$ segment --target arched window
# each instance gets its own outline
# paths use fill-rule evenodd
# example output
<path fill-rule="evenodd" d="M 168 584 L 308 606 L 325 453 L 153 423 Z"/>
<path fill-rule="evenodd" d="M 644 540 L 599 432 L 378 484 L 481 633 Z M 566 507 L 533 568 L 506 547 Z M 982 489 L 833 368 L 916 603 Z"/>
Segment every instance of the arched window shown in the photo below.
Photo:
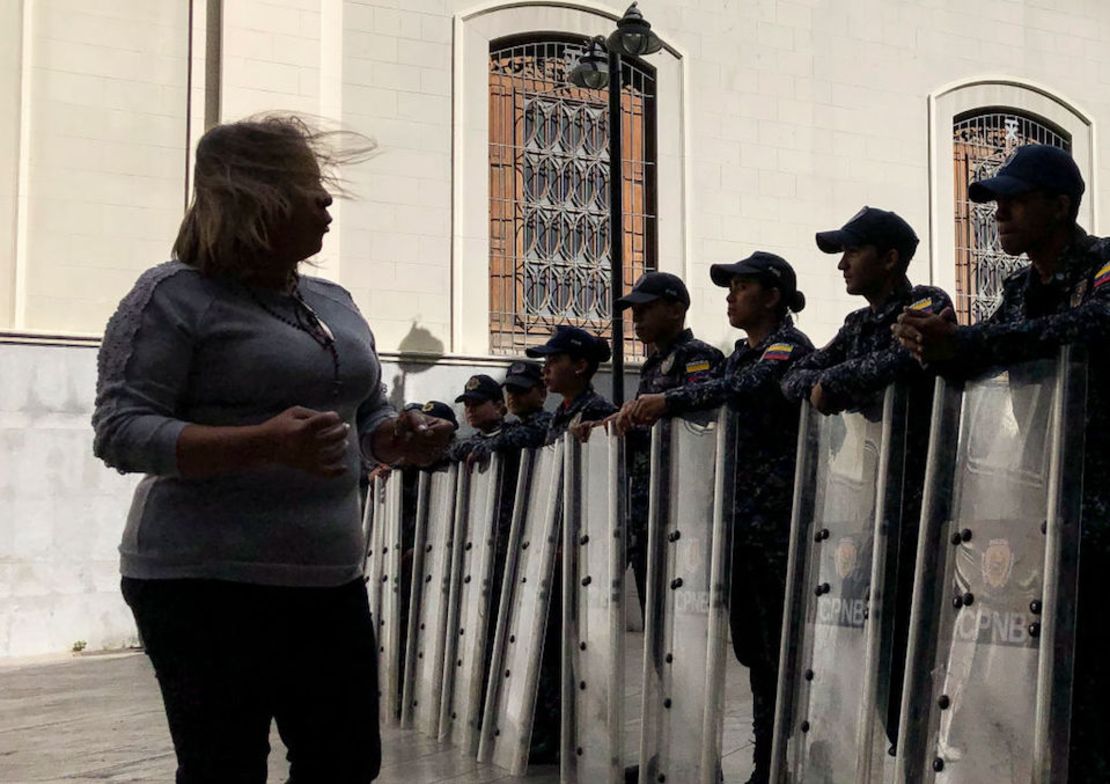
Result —
<path fill-rule="evenodd" d="M 575 87 L 566 78 L 582 51 L 582 38 L 547 34 L 491 40 L 489 60 L 489 221 L 490 348 L 494 354 L 519 354 L 527 346 L 543 342 L 556 324 L 574 324 L 608 337 L 611 333 L 608 93 Z M 655 76 L 649 65 L 634 61 L 624 63 L 622 79 L 622 170 L 625 291 L 644 271 L 657 268 L 656 208 Z M 643 353 L 639 343 L 632 337 L 630 320 L 626 329 L 625 354 L 631 358 Z"/>
<path fill-rule="evenodd" d="M 1009 256 L 1002 251 L 994 218 L 994 203 L 976 204 L 968 200 L 968 183 L 993 175 L 1018 147 L 1032 143 L 1053 145 L 1071 151 L 1072 136 L 1056 125 L 1036 115 L 1007 108 L 993 107 L 973 110 L 954 116 L 953 125 L 956 282 L 955 301 L 960 322 L 966 324 L 976 322 L 992 313 L 1000 298 L 1002 284 L 1007 275 L 1027 262 L 1023 259 Z"/>

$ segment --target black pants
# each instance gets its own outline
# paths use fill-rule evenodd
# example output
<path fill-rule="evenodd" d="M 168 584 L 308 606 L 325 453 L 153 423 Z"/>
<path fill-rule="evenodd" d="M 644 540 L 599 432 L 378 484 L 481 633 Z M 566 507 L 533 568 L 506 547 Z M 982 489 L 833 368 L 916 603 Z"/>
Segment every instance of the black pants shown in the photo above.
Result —
<path fill-rule="evenodd" d="M 178 762 L 176 784 L 252 784 L 266 781 L 270 723 L 273 718 L 288 750 L 291 784 L 364 784 L 378 775 L 381 753 L 378 714 L 377 653 L 363 580 L 335 588 L 285 588 L 205 580 L 139 580 L 123 578 L 122 593 L 133 612 L 159 682 Z"/>
<path fill-rule="evenodd" d="M 730 625 L 734 651 L 738 661 L 748 668 L 753 700 L 753 723 L 755 772 L 751 781 L 764 782 L 770 775 L 779 656 L 785 596 L 786 570 L 786 554 L 759 547 L 740 545 L 734 548 L 730 605 Z"/>

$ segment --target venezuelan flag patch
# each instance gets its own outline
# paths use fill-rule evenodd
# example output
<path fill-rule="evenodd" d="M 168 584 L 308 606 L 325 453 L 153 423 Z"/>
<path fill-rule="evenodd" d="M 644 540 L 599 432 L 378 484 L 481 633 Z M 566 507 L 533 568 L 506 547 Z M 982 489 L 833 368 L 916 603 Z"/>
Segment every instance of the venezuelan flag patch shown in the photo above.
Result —
<path fill-rule="evenodd" d="M 686 374 L 692 374 L 708 371 L 710 368 L 710 363 L 705 360 L 686 364 Z"/>
<path fill-rule="evenodd" d="M 931 298 L 927 297 L 916 301 L 909 306 L 909 310 L 932 313 L 933 306 L 933 302 Z"/>
<path fill-rule="evenodd" d="M 1110 281 L 1110 261 L 1101 267 L 1095 276 L 1093 287 L 1097 288 Z"/>
<path fill-rule="evenodd" d="M 764 360 L 777 360 L 781 361 L 789 359 L 794 347 L 791 343 L 776 343 L 769 346 L 765 351 L 761 358 Z"/>

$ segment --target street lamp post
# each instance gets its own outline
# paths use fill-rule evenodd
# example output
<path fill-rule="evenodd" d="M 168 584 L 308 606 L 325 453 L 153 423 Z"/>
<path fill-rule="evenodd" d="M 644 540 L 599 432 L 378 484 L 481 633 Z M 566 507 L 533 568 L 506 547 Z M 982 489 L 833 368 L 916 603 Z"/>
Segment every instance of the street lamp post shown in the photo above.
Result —
<path fill-rule="evenodd" d="M 598 36 L 589 41 L 582 56 L 569 75 L 572 84 L 589 89 L 608 89 L 610 221 L 610 261 L 612 364 L 612 400 L 619 407 L 624 401 L 624 341 L 623 316 L 617 307 L 617 300 L 622 296 L 624 284 L 623 267 L 624 234 L 623 225 L 623 184 L 621 128 L 622 55 L 636 57 L 660 51 L 662 44 L 633 2 L 608 38 Z"/>

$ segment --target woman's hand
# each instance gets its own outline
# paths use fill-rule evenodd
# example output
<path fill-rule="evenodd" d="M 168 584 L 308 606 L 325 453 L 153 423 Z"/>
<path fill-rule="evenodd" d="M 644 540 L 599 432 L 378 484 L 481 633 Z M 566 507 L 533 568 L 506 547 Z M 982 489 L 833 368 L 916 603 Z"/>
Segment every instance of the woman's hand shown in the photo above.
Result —
<path fill-rule="evenodd" d="M 454 429 L 448 421 L 427 416 L 417 410 L 408 410 L 394 418 L 382 422 L 372 436 L 372 451 L 377 458 L 392 465 L 410 464 L 420 466 L 430 465 L 440 459 L 445 451 Z"/>
<path fill-rule="evenodd" d="M 288 409 L 263 423 L 260 427 L 263 438 L 269 446 L 270 455 L 273 462 L 323 477 L 335 477 L 343 475 L 347 470 L 348 435 L 351 427 L 334 411 L 321 412 L 297 406 Z"/>

